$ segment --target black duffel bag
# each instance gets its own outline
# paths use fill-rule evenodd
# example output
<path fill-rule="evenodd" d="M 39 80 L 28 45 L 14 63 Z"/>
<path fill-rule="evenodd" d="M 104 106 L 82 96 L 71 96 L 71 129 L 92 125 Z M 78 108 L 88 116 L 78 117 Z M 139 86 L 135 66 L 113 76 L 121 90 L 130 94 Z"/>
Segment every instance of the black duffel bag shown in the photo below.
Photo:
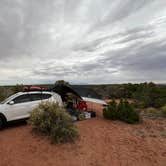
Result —
<path fill-rule="evenodd" d="M 96 112 L 92 111 L 89 111 L 87 112 L 91 114 L 91 118 L 97 117 L 96 116 Z"/>

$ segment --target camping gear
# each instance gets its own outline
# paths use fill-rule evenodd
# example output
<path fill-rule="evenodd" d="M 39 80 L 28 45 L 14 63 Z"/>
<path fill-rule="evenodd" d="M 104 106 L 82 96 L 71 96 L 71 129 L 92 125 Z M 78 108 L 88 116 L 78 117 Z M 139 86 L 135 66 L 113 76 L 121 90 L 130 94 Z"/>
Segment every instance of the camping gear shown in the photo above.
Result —
<path fill-rule="evenodd" d="M 91 117 L 91 113 L 87 112 L 84 112 L 85 118 L 86 119 L 90 119 Z"/>
<path fill-rule="evenodd" d="M 78 120 L 81 120 L 79 121 L 85 120 L 85 116 L 84 113 L 80 113 L 78 116 Z"/>
<path fill-rule="evenodd" d="M 91 114 L 91 118 L 97 117 L 96 116 L 96 112 L 92 111 L 89 111 L 87 112 Z"/>
<path fill-rule="evenodd" d="M 47 88 L 43 88 L 38 86 L 27 86 L 23 88 L 24 93 L 25 92 L 32 91 L 47 91 L 48 89 Z"/>
<path fill-rule="evenodd" d="M 69 114 L 72 115 L 77 115 L 78 114 L 76 110 L 69 108 L 66 109 Z"/>
<path fill-rule="evenodd" d="M 83 100 L 81 100 L 78 104 L 76 109 L 80 110 L 87 111 L 88 108 L 86 102 Z"/>
<path fill-rule="evenodd" d="M 74 122 L 78 120 L 76 116 L 71 116 L 72 121 Z"/>

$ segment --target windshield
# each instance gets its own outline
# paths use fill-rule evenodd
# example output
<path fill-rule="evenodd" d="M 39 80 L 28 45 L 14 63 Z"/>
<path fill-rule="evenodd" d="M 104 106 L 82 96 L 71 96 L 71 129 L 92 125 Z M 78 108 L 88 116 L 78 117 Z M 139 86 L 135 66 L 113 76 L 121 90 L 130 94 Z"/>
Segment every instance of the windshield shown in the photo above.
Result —
<path fill-rule="evenodd" d="M 8 98 L 4 99 L 6 100 L 3 100 L 0 104 L 3 104 L 7 102 L 8 100 Z"/>
<path fill-rule="evenodd" d="M 1 104 L 3 104 L 9 101 L 15 96 L 17 96 L 15 95 L 17 94 L 13 95 L 7 98 L 1 102 L 0 103 Z"/>

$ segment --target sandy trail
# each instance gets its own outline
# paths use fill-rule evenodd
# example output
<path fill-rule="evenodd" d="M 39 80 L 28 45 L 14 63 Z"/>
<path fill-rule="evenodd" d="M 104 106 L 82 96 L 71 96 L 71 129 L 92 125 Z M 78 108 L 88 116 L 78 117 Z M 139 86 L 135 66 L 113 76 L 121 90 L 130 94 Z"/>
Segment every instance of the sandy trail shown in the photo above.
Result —
<path fill-rule="evenodd" d="M 25 125 L 10 127 L 0 132 L 0 166 L 68 166 L 134 166 L 166 166 L 166 138 L 158 137 L 143 137 L 134 133 L 136 131 L 143 128 L 143 124 L 135 125 L 131 125 L 125 124 L 121 122 L 104 120 L 100 115 L 96 118 L 75 123 L 79 129 L 80 133 L 80 137 L 78 141 L 74 144 L 54 145 L 50 144 L 50 141 L 45 138 L 39 137 L 31 134 L 31 128 L 29 125 Z"/>

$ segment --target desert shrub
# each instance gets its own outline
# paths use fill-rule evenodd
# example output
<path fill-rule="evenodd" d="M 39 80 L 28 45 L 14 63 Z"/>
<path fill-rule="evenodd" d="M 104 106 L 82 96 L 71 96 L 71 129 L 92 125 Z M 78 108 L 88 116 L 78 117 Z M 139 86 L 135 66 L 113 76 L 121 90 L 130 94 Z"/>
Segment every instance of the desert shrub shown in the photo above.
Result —
<path fill-rule="evenodd" d="M 7 92 L 7 88 L 6 88 L 2 86 L 1 88 L 0 86 L 0 101 L 2 101 L 7 97 L 8 97 L 6 93 Z"/>
<path fill-rule="evenodd" d="M 3 101 L 5 98 L 4 94 L 0 93 L 0 101 Z"/>
<path fill-rule="evenodd" d="M 138 112 L 134 110 L 134 109 L 131 105 L 127 100 L 124 100 L 122 103 L 122 105 L 118 111 L 119 113 L 119 119 L 125 122 L 130 123 L 135 123 L 139 121 L 139 116 Z"/>
<path fill-rule="evenodd" d="M 14 94 L 19 92 L 22 91 L 24 86 L 22 85 L 24 84 L 17 84 L 10 89 L 12 90 Z"/>
<path fill-rule="evenodd" d="M 78 137 L 78 133 L 77 129 L 72 122 L 71 116 L 61 107 L 56 103 L 52 102 L 45 102 L 40 104 L 39 105 L 39 106 L 32 111 L 30 118 L 30 123 L 33 127 L 36 132 L 43 134 L 50 137 L 53 143 L 63 143 L 73 141 Z"/>
<path fill-rule="evenodd" d="M 109 104 L 107 108 L 104 108 L 103 112 L 103 116 L 107 119 L 110 119 L 115 120 L 119 117 L 116 116 L 118 116 L 117 109 L 117 105 L 114 99 L 109 103 Z"/>
<path fill-rule="evenodd" d="M 95 90 L 98 93 L 104 98 L 118 98 L 116 99 L 123 98 L 129 98 L 133 99 L 137 101 L 137 108 L 145 108 L 152 107 L 159 108 L 163 106 L 166 102 L 166 85 L 158 85 L 153 83 L 153 82 L 148 83 L 144 82 L 146 83 L 134 84 L 130 84 L 132 83 L 127 84 L 123 84 L 105 85 L 94 85 L 90 87 Z"/>
<path fill-rule="evenodd" d="M 157 109 L 153 107 L 150 107 L 146 109 L 145 112 L 145 113 L 156 114 L 159 112 Z"/>
<path fill-rule="evenodd" d="M 166 116 L 166 105 L 161 108 L 162 114 L 165 118 Z"/>
<path fill-rule="evenodd" d="M 121 99 L 117 107 L 118 116 L 117 114 L 118 119 L 122 120 L 122 118 L 125 110 L 124 106 L 125 107 L 123 99 Z"/>
<path fill-rule="evenodd" d="M 154 118 L 162 117 L 166 117 L 166 105 L 164 106 L 159 109 L 153 108 L 155 107 L 150 107 L 144 110 L 143 115 L 144 116 L 146 116 Z"/>
<path fill-rule="evenodd" d="M 148 107 L 150 108 L 146 108 L 143 113 L 144 116 L 153 117 L 151 118 L 163 117 L 164 113 L 163 115 L 162 110 L 163 109 L 165 108 L 163 106 L 161 109 L 157 109 L 153 107 Z"/>
<path fill-rule="evenodd" d="M 135 103 L 133 105 L 134 108 L 144 109 L 145 107 L 145 103 L 142 101 L 135 100 Z"/>
<path fill-rule="evenodd" d="M 123 121 L 127 123 L 134 123 L 138 122 L 140 118 L 139 119 L 139 115 L 138 112 L 135 111 L 133 107 L 129 104 L 127 100 L 125 100 L 121 99 L 119 104 L 117 105 L 115 101 L 113 99 L 113 101 L 109 103 L 108 107 L 103 110 L 103 114 L 104 118 L 110 119 L 113 120 L 119 120 Z"/>

